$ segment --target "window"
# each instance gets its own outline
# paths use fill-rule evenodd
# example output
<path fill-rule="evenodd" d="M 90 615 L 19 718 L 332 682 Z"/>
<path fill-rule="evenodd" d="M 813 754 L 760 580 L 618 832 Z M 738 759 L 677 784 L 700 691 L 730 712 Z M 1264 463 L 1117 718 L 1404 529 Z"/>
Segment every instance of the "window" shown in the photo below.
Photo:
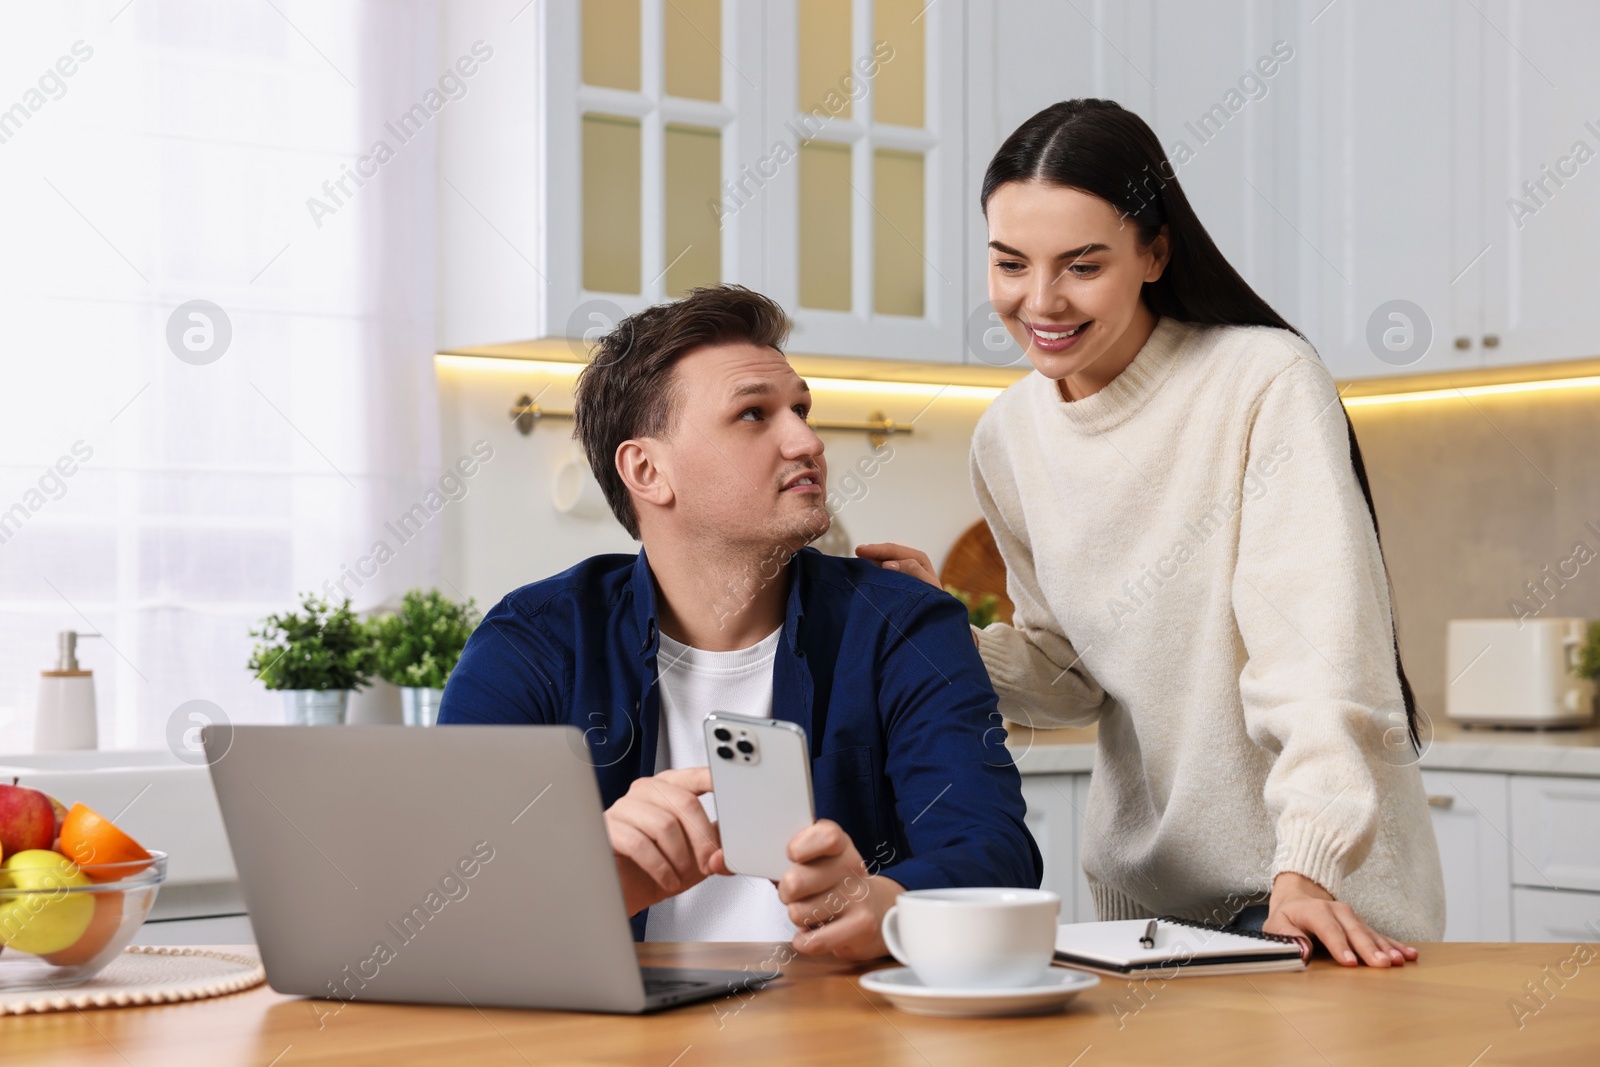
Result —
<path fill-rule="evenodd" d="M 430 203 L 437 159 L 417 130 L 437 118 L 431 100 L 453 107 L 453 94 L 413 72 L 438 69 L 435 37 L 382 9 L 308 5 L 286 9 L 293 26 L 270 5 L 235 5 L 180 20 L 135 5 L 110 22 L 39 4 L 13 12 L 2 49 L 24 40 L 41 70 L 78 41 L 74 74 L 6 141 L 4 182 L 14 205 L 0 259 L 6 274 L 0 345 L 10 405 L 0 439 L 0 752 L 31 749 L 37 672 L 54 664 L 57 630 L 101 631 L 105 639 L 82 642 L 79 659 L 96 674 L 102 747 L 165 748 L 168 717 L 186 700 L 211 700 L 234 722 L 282 721 L 281 702 L 246 671 L 253 623 L 293 604 L 298 591 L 348 591 L 362 609 L 437 579 L 439 523 L 421 524 L 403 541 L 389 529 L 441 479 L 432 355 L 433 239 Z M 385 121 L 410 122 L 402 140 Z"/>

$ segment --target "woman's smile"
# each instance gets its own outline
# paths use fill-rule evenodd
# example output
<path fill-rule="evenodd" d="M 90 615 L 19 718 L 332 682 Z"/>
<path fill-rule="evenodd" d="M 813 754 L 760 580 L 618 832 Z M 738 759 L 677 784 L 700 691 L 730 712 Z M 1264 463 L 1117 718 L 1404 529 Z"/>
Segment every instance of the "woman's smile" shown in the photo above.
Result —
<path fill-rule="evenodd" d="M 1086 320 L 1074 325 L 1037 323 L 1033 323 L 1021 320 L 1034 346 L 1045 352 L 1054 353 L 1062 352 L 1075 346 L 1093 324 L 1093 320 Z"/>

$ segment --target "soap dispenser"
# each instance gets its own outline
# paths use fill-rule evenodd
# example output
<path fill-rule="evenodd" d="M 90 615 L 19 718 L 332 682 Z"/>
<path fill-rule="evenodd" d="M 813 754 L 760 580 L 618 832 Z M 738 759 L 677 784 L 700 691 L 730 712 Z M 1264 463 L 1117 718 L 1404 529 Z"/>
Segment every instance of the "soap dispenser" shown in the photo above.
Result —
<path fill-rule="evenodd" d="M 80 638 L 101 636 L 95 633 L 80 633 L 69 630 L 58 634 L 59 661 L 55 669 L 41 672 L 35 724 L 35 751 L 94 750 L 98 744 L 96 699 L 92 672 L 81 668 L 76 656 L 76 645 Z"/>

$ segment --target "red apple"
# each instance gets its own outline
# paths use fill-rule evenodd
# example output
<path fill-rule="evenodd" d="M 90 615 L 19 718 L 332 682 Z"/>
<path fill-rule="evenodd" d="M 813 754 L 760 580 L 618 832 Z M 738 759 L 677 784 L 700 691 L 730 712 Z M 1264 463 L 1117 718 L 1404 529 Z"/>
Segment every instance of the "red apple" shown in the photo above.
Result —
<path fill-rule="evenodd" d="M 40 791 L 15 784 L 15 778 L 12 785 L 0 784 L 0 854 L 9 857 L 19 852 L 37 849 L 49 850 L 56 836 L 57 816 L 49 796 Z"/>

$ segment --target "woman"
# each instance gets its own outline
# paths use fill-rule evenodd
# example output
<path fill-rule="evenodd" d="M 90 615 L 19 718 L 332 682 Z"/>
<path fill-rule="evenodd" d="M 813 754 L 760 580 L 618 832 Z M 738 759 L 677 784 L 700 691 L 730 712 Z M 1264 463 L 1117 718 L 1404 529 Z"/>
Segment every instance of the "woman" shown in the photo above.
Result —
<path fill-rule="evenodd" d="M 1317 939 L 1341 964 L 1386 967 L 1418 958 L 1409 941 L 1441 938 L 1445 905 L 1437 848 L 1417 765 L 1416 708 L 1399 658 L 1376 522 L 1360 453 L 1331 378 L 1312 348 L 1228 264 L 1191 210 L 1153 133 L 1139 117 L 1106 100 L 1060 102 L 1028 120 L 1001 147 L 985 174 L 981 202 L 989 227 L 989 294 L 994 308 L 1037 371 L 1004 391 L 978 423 L 970 459 L 975 493 L 1005 561 L 1015 620 L 973 632 L 1008 720 L 1043 727 L 1098 725 L 1098 748 L 1085 819 L 1082 864 L 1101 920 L 1166 914 Z M 938 584 L 927 555 L 899 544 L 863 545 L 858 554 Z"/>

